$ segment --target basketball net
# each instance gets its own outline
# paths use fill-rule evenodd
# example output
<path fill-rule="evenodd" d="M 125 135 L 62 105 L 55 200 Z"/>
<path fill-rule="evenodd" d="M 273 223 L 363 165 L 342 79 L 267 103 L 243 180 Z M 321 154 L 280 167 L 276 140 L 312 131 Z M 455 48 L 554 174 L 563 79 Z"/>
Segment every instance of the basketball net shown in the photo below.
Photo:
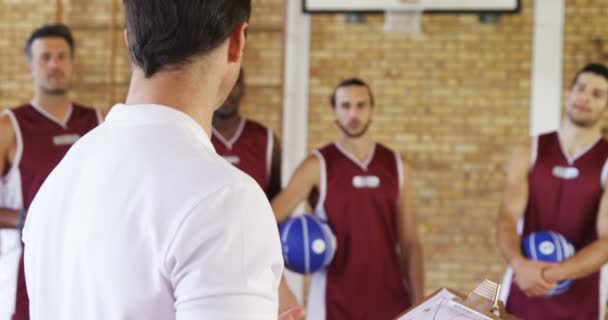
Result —
<path fill-rule="evenodd" d="M 385 10 L 385 16 L 384 31 L 387 33 L 397 33 L 417 37 L 423 36 L 422 23 L 422 14 L 425 8 L 425 0 L 399 0 L 400 5 L 394 9 Z"/>

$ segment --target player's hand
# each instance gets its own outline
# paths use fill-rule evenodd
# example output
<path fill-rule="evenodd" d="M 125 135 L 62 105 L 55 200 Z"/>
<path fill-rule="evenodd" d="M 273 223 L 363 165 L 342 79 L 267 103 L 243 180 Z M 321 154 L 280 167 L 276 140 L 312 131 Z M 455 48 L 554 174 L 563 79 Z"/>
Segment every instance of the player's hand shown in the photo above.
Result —
<path fill-rule="evenodd" d="M 559 263 L 555 263 L 550 266 L 550 267 L 543 269 L 543 278 L 547 280 L 549 282 L 554 282 L 556 283 L 565 280 L 559 271 Z"/>
<path fill-rule="evenodd" d="M 540 296 L 544 296 L 555 287 L 556 283 L 548 281 L 542 276 L 545 269 L 550 268 L 555 264 L 521 258 L 519 258 L 511 264 L 514 272 L 514 280 L 518 287 L 529 297 Z"/>
<path fill-rule="evenodd" d="M 295 307 L 279 313 L 279 319 L 277 320 L 301 320 L 305 318 L 305 312 L 303 308 L 299 306 Z"/>
<path fill-rule="evenodd" d="M 279 287 L 279 320 L 301 320 L 305 318 L 305 310 L 298 304 L 296 299 L 294 295 L 287 285 L 285 279 L 281 278 L 281 283 Z"/>

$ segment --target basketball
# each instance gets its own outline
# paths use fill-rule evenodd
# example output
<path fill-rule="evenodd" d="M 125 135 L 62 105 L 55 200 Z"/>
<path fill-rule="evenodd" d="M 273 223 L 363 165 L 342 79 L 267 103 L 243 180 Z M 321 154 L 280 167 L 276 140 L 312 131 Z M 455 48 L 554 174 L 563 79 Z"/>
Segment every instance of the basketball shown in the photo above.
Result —
<path fill-rule="evenodd" d="M 305 274 L 313 273 L 326 267 L 333 259 L 336 249 L 336 239 L 328 224 L 313 214 L 302 214 L 304 215 L 294 216 L 287 219 L 279 226 L 280 238 L 282 246 L 282 251 L 286 267 L 291 270 L 298 273 Z"/>
<path fill-rule="evenodd" d="M 525 256 L 531 259 L 547 262 L 560 262 L 574 255 L 575 252 L 574 247 L 565 237 L 558 233 L 551 231 L 538 231 L 530 234 L 523 239 L 522 244 L 522 249 Z M 548 293 L 548 296 L 553 296 L 558 295 L 566 291 L 572 286 L 573 282 L 572 280 L 564 280 L 557 283 L 557 285 L 553 290 Z"/>

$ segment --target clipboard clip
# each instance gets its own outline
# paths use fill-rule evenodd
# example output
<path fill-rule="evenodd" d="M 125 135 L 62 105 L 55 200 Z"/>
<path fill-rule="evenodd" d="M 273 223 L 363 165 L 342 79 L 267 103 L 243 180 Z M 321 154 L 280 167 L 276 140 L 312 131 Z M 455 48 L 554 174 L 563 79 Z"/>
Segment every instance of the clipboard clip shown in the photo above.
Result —
<path fill-rule="evenodd" d="M 500 284 L 485 279 L 480 285 L 467 296 L 466 300 L 456 299 L 450 301 L 449 305 L 453 308 L 457 309 L 461 312 L 466 314 L 474 319 L 485 320 L 502 320 L 504 305 L 498 299 L 501 287 Z"/>

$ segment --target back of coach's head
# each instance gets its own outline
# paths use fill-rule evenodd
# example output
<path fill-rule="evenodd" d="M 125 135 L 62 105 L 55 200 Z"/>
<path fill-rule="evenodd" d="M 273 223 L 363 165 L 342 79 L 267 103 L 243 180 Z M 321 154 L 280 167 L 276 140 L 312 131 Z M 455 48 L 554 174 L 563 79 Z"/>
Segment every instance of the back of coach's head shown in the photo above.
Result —
<path fill-rule="evenodd" d="M 237 27 L 248 21 L 251 11 L 251 0 L 124 0 L 128 51 L 132 64 L 141 69 L 147 79 L 159 71 L 177 69 L 187 66 L 197 58 L 206 56 L 226 41 L 233 33 Z"/>

